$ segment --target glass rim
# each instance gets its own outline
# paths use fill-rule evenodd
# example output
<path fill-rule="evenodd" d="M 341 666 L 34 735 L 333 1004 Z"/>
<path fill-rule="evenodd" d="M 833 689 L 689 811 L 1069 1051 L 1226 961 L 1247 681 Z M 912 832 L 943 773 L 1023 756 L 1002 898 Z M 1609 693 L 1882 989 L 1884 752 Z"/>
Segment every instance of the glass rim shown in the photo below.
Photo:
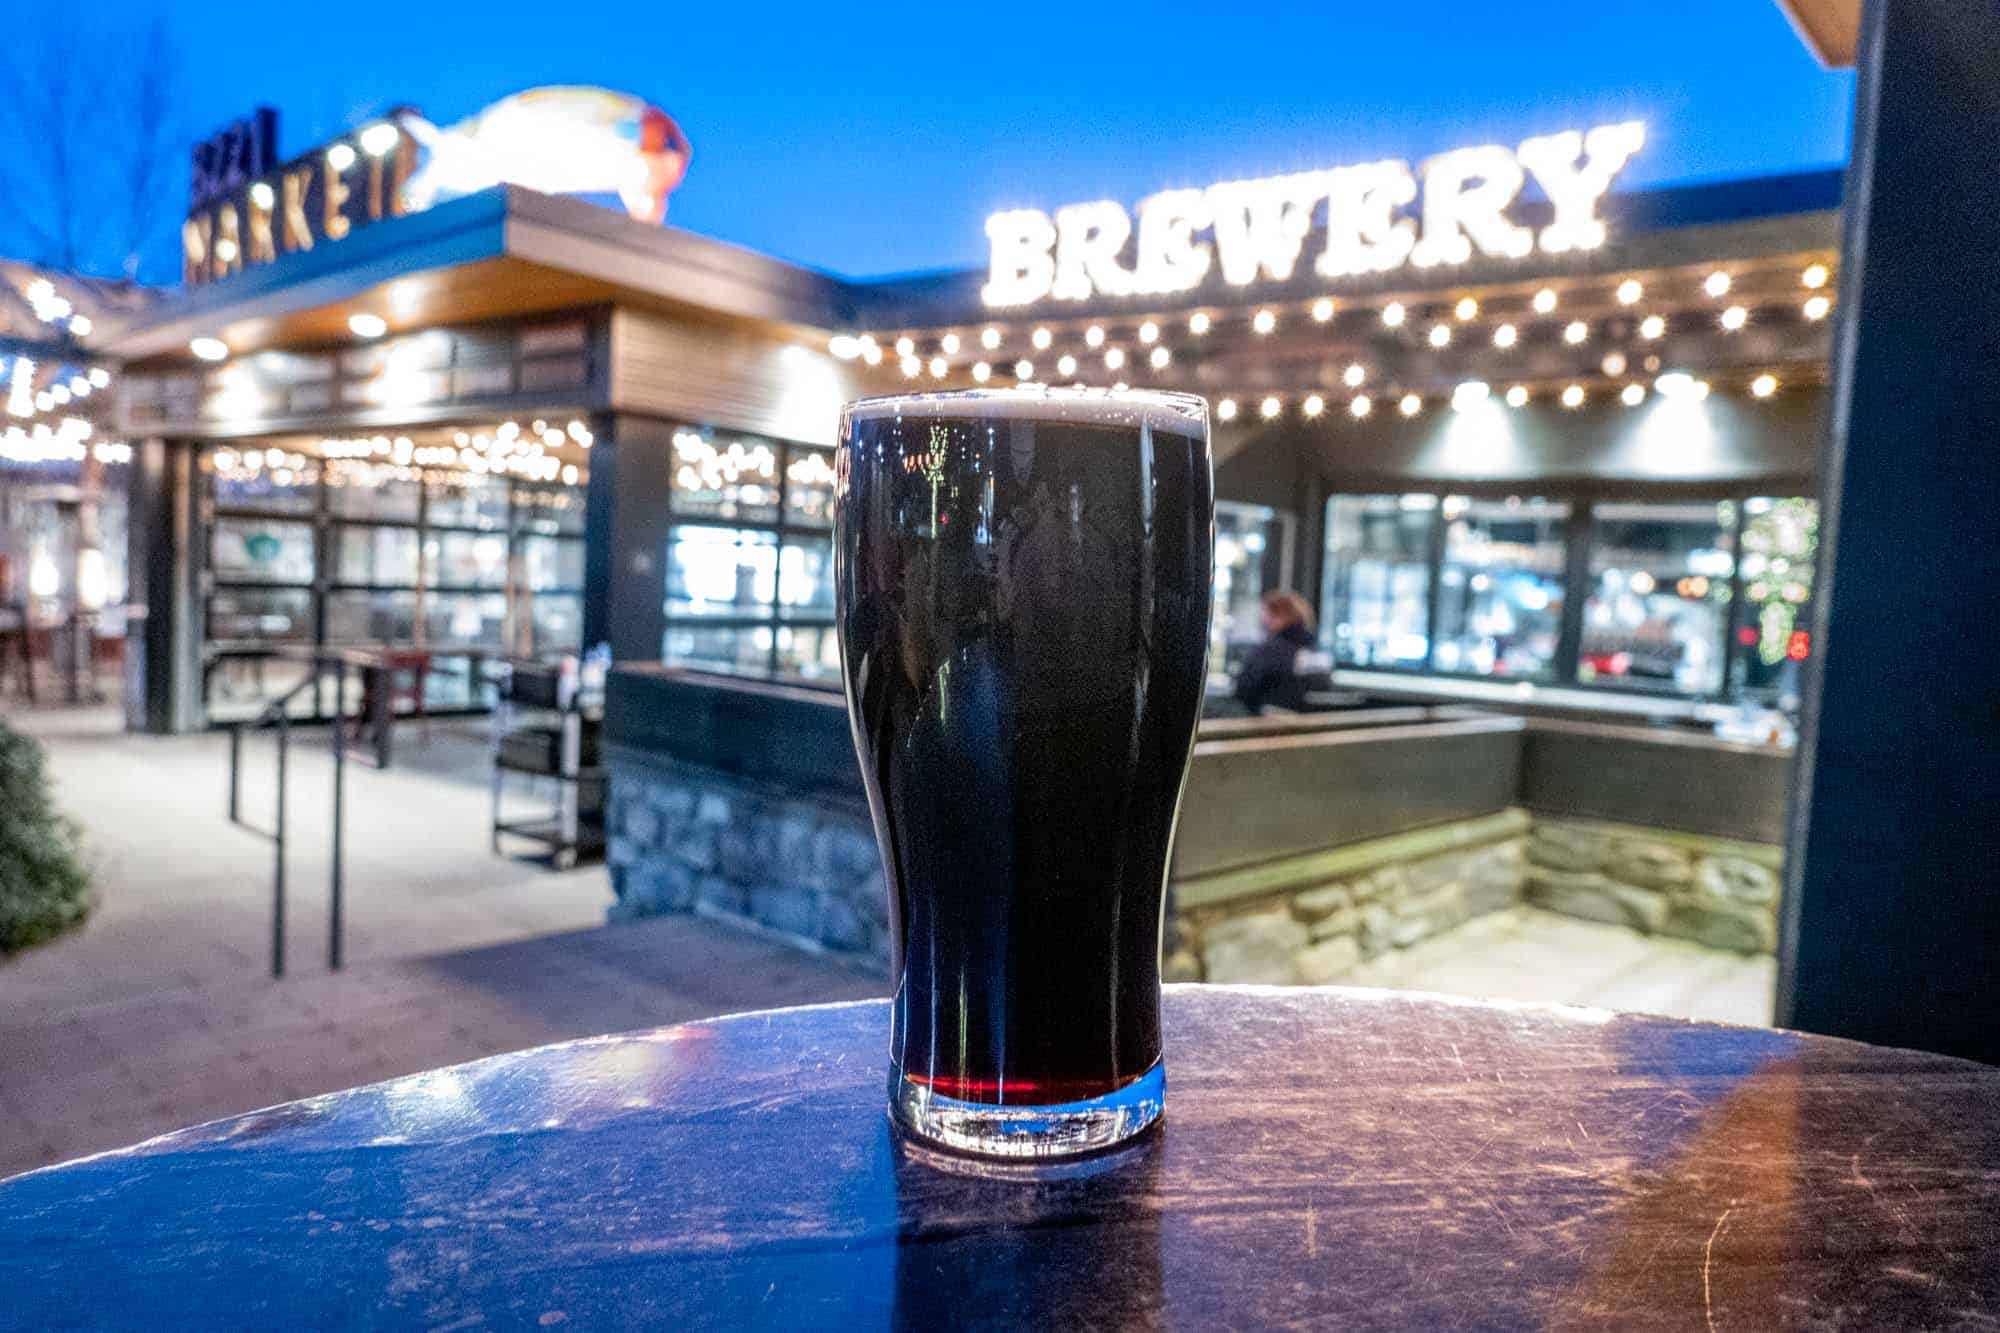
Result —
<path fill-rule="evenodd" d="M 1035 421 L 1070 421 L 1111 426 L 1148 426 L 1181 434 L 1207 430 L 1210 411 L 1207 399 L 1197 394 L 1152 388 L 1113 389 L 1032 385 L 993 388 L 970 388 L 875 395 L 850 401 L 842 407 L 842 422 L 908 415 L 932 419 L 998 417 Z"/>

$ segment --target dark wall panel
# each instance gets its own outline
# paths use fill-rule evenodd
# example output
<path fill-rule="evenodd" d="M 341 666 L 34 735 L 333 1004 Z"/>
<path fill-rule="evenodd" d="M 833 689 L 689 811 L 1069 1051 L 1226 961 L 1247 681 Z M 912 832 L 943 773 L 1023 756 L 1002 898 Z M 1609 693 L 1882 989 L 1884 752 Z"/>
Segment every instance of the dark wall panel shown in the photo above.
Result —
<path fill-rule="evenodd" d="M 1539 813 L 1660 827 L 1750 842 L 1777 844 L 1783 842 L 1785 805 L 1791 759 L 1788 752 L 1628 727 L 1537 721 L 1527 725 L 1521 777 L 1521 804 Z"/>

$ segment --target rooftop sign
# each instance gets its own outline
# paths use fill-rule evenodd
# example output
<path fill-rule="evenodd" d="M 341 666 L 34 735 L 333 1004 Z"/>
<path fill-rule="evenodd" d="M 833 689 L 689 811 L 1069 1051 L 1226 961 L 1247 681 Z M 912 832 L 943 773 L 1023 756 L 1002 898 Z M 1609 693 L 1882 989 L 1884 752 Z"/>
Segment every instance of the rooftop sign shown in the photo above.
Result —
<path fill-rule="evenodd" d="M 354 227 L 425 209 L 438 202 L 506 183 L 552 193 L 615 195 L 631 216 L 657 223 L 664 219 L 667 196 L 684 178 L 691 152 L 686 137 L 666 113 L 633 96 L 589 87 L 550 87 L 515 94 L 456 124 L 441 128 L 407 107 L 280 166 L 275 159 L 276 117 L 268 109 L 227 128 L 194 151 L 193 209 L 183 227 L 184 282 L 191 287 L 347 236 Z"/>
<path fill-rule="evenodd" d="M 1395 160 L 1165 191 L 1140 202 L 1136 222 L 1124 206 L 1111 200 L 1070 205 L 1050 214 L 1029 208 L 989 216 L 990 273 L 981 295 L 988 306 L 1002 308 L 1112 296 L 1171 294 L 1196 289 L 1216 268 L 1231 287 L 1290 280 L 1319 217 L 1324 217 L 1324 245 L 1311 264 L 1324 279 L 1465 262 L 1475 254 L 1519 260 L 1538 247 L 1549 254 L 1596 248 L 1606 239 L 1595 205 L 1645 139 L 1641 122 L 1627 122 L 1527 139 L 1516 150 L 1493 144 L 1450 151 L 1421 163 L 1422 201 L 1415 217 L 1400 213 L 1419 198 L 1418 176 L 1405 161 Z M 1532 175 L 1549 201 L 1552 217 L 1538 231 L 1514 222 L 1507 213 Z"/>

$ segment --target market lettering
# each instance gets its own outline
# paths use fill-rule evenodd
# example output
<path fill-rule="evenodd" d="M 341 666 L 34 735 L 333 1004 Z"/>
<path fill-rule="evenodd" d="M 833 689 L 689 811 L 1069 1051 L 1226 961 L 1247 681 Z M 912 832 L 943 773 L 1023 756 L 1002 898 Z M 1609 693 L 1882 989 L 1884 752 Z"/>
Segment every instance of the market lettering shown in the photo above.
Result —
<path fill-rule="evenodd" d="M 1284 281 L 1294 276 L 1317 217 L 1324 217 L 1324 242 L 1312 261 L 1315 273 L 1327 278 L 1390 271 L 1410 263 L 1423 267 L 1462 264 L 1477 254 L 1504 259 L 1596 248 L 1607 236 L 1595 208 L 1613 180 L 1644 142 L 1643 124 L 1629 122 L 1529 139 L 1512 150 L 1494 144 L 1457 150 L 1429 158 L 1420 166 L 1422 203 L 1415 219 L 1401 212 L 1419 199 L 1419 177 L 1406 162 L 1395 160 L 1161 192 L 1139 203 L 1136 225 L 1124 206 L 1110 200 L 1071 205 L 1049 214 L 1033 209 L 1002 212 L 987 219 L 991 271 L 981 294 L 987 306 L 1019 307 L 1048 298 L 1078 302 L 1098 295 L 1160 294 L 1193 290 L 1216 268 L 1232 287 Z M 1537 233 L 1507 215 L 1532 175 L 1550 204 L 1551 220 Z M 1131 268 L 1121 259 L 1136 232 Z"/>

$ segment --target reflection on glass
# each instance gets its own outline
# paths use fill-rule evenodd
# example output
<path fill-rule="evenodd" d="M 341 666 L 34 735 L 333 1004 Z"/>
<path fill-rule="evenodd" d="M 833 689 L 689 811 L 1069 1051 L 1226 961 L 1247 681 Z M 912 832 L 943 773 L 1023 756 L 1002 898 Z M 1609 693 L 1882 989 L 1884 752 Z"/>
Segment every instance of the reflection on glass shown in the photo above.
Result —
<path fill-rule="evenodd" d="M 292 643 L 309 641 L 313 632 L 311 593 L 305 589 L 218 589 L 208 598 L 206 638 L 215 642 L 267 641 Z"/>
<path fill-rule="evenodd" d="M 665 633 L 664 658 L 669 665 L 734 674 L 765 675 L 769 670 L 769 657 L 773 640 L 773 629 L 767 626 L 720 627 L 685 624 L 671 624 Z"/>
<path fill-rule="evenodd" d="M 529 646 L 530 655 L 544 657 L 562 653 L 580 651 L 582 631 L 582 600 L 579 595 L 538 593 L 531 598 L 529 610 L 532 642 Z"/>
<path fill-rule="evenodd" d="M 832 615 L 834 606 L 832 550 L 830 540 L 788 542 L 781 548 L 779 567 L 779 589 L 782 606 L 786 615 Z"/>
<path fill-rule="evenodd" d="M 832 625 L 822 626 L 785 626 L 777 630 L 778 673 L 782 676 L 809 682 L 839 682 L 840 666 L 836 630 Z"/>
<path fill-rule="evenodd" d="M 515 492 L 515 512 L 516 530 L 520 532 L 581 534 L 584 530 L 585 494 L 583 488 L 543 489 L 518 486 Z"/>
<path fill-rule="evenodd" d="M 667 556 L 667 611 L 670 616 L 723 616 L 768 615 L 775 600 L 778 551 L 775 532 L 685 525 L 672 529 Z"/>
<path fill-rule="evenodd" d="M 1433 665 L 1442 672 L 1531 679 L 1547 675 L 1557 649 L 1564 592 L 1565 537 L 1569 505 L 1538 498 L 1510 497 L 1494 500 L 1447 496 L 1440 509 L 1446 525 L 1444 559 L 1439 578 L 1438 634 Z"/>
<path fill-rule="evenodd" d="M 413 521 L 418 517 L 421 491 L 419 474 L 410 468 L 356 459 L 338 459 L 327 463 L 325 478 L 329 511 L 336 514 L 357 517 Z"/>
<path fill-rule="evenodd" d="M 1723 632 L 1734 568 L 1734 504 L 1726 501 L 1667 504 L 1600 504 L 1593 509 L 1589 586 L 1584 605 L 1578 676 L 1581 681 L 1674 688 L 1685 693 L 1713 693 L 1721 687 Z"/>
<path fill-rule="evenodd" d="M 755 522 L 776 522 L 778 515 L 778 469 L 776 449 L 772 444 L 751 438 L 730 438 L 691 428 L 680 428 L 673 433 L 674 473 L 670 504 L 675 514 Z"/>
<path fill-rule="evenodd" d="M 826 527 L 831 525 L 835 477 L 831 450 L 790 446 L 786 471 L 785 522 L 799 526 Z"/>
<path fill-rule="evenodd" d="M 314 576 L 313 529 L 309 524 L 289 521 L 226 517 L 216 519 L 211 534 L 211 569 L 217 579 L 274 583 L 309 583 Z"/>
<path fill-rule="evenodd" d="M 1412 668 L 1424 667 L 1429 654 L 1428 625 L 1431 547 L 1438 508 L 1438 497 L 1427 494 L 1338 496 L 1328 499 L 1326 523 L 1327 544 L 1323 592 L 1323 638 L 1341 665 Z"/>
<path fill-rule="evenodd" d="M 427 596 L 424 605 L 425 643 L 431 646 L 477 646 L 497 649 L 503 646 L 506 621 L 506 597 L 502 594 L 470 594 L 434 593 Z"/>
<path fill-rule="evenodd" d="M 1818 506 L 1814 500 L 1802 497 L 1753 497 L 1745 502 L 1741 561 L 1742 597 L 1739 604 L 1730 669 L 1732 685 L 1742 690 L 1777 696 L 1798 694 L 1799 665 L 1812 651 L 1809 624 L 1817 547 Z"/>
<path fill-rule="evenodd" d="M 424 542 L 425 581 L 428 586 L 448 588 L 497 588 L 505 585 L 508 543 L 505 535 L 444 531 L 431 533 Z"/>
<path fill-rule="evenodd" d="M 334 576 L 339 583 L 380 586 L 414 586 L 417 574 L 417 534 L 413 528 L 345 525 L 335 529 L 336 558 Z"/>
<path fill-rule="evenodd" d="M 326 642 L 330 644 L 405 643 L 412 641 L 415 633 L 416 595 L 413 591 L 337 591 L 328 594 L 326 600 Z"/>
<path fill-rule="evenodd" d="M 517 549 L 522 555 L 523 576 L 526 588 L 534 592 L 581 589 L 584 582 L 585 543 L 576 539 L 532 535 L 518 538 Z"/>
<path fill-rule="evenodd" d="M 1290 573 L 1282 567 L 1290 516 L 1268 507 L 1216 500 L 1212 615 L 1210 625 L 1209 669 L 1212 674 L 1233 672 L 1243 656 L 1263 640 L 1259 603 L 1263 593 L 1286 582 Z"/>
<path fill-rule="evenodd" d="M 318 466 L 302 456 L 289 456 L 278 450 L 268 451 L 280 459 L 276 464 L 266 465 L 264 451 L 221 449 L 205 457 L 204 466 L 211 471 L 216 507 L 292 513 L 312 512 L 317 505 Z M 247 461 L 254 457 L 257 461 L 254 467 Z M 291 466 L 295 459 L 301 466 Z"/>
<path fill-rule="evenodd" d="M 506 528 L 509 508 L 507 479 L 493 475 L 454 471 L 426 473 L 428 500 L 427 521 L 434 525 L 499 530 Z"/>

